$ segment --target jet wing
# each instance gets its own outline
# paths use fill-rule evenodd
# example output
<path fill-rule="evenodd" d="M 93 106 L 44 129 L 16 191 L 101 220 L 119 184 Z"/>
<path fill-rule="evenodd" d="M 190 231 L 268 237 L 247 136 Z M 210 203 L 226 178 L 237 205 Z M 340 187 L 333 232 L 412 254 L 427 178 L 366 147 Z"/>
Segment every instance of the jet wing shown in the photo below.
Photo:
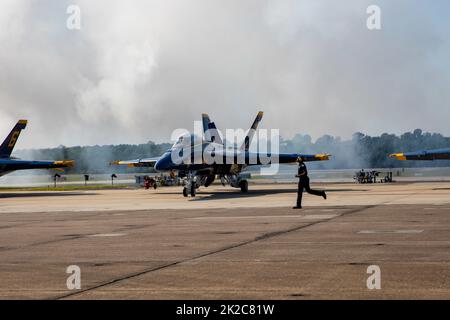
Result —
<path fill-rule="evenodd" d="M 23 170 L 28 169 L 58 169 L 72 167 L 74 166 L 74 161 L 70 160 L 56 161 L 29 161 L 25 160 L 7 159 L 0 159 L 0 169 L 7 171 Z"/>
<path fill-rule="evenodd" d="M 159 160 L 159 156 L 154 158 L 149 158 L 130 160 L 123 160 L 125 161 L 120 160 L 112 162 L 111 161 L 111 165 L 125 165 L 129 167 L 154 167 L 155 163 Z"/>
<path fill-rule="evenodd" d="M 397 153 L 389 155 L 389 157 L 394 158 L 398 160 L 441 160 L 450 159 L 450 148 L 445 149 L 427 150 L 426 150 L 414 152 L 402 153 Z"/>
<path fill-rule="evenodd" d="M 305 162 L 318 161 L 326 161 L 330 159 L 331 155 L 329 154 L 295 154 L 297 153 L 292 154 L 282 153 L 283 154 L 279 154 L 279 163 L 291 163 L 296 162 L 299 157 L 303 157 Z"/>

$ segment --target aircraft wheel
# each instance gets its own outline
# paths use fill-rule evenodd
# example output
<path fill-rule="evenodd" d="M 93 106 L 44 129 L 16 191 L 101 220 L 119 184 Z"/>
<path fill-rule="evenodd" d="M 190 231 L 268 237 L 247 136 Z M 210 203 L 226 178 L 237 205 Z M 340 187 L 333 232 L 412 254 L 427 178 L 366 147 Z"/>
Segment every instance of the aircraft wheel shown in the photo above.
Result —
<path fill-rule="evenodd" d="M 191 187 L 190 193 L 192 197 L 195 197 L 196 193 L 195 195 L 195 187 L 193 184 Z"/>
<path fill-rule="evenodd" d="M 188 197 L 188 191 L 186 187 L 184 187 L 183 190 L 183 195 L 184 197 Z"/>
<path fill-rule="evenodd" d="M 157 184 L 155 183 L 153 187 L 155 189 L 157 189 Z"/>
<path fill-rule="evenodd" d="M 248 182 L 247 180 L 244 180 L 240 181 L 239 185 L 241 189 L 241 192 L 248 192 Z"/>

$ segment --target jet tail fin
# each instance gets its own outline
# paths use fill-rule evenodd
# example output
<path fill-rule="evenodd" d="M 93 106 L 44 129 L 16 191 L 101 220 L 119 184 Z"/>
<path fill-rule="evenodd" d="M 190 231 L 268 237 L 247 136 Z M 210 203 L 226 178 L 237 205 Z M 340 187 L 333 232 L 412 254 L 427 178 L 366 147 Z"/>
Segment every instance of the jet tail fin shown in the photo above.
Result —
<path fill-rule="evenodd" d="M 250 144 L 253 138 L 259 124 L 262 119 L 263 115 L 263 113 L 261 110 L 257 115 L 251 127 L 248 132 L 240 149 L 244 151 L 248 151 L 249 149 Z"/>
<path fill-rule="evenodd" d="M 14 148 L 18 138 L 21 132 L 21 130 L 25 129 L 25 128 L 27 124 L 27 120 L 19 120 L 10 133 L 1 145 L 0 148 L 0 158 L 9 158 Z"/>
<path fill-rule="evenodd" d="M 216 126 L 214 122 L 211 122 L 211 121 L 208 114 L 204 113 L 203 112 L 202 117 L 203 128 L 204 132 L 206 141 L 211 142 L 220 143 L 218 144 L 223 144 L 222 138 L 221 138 Z"/>

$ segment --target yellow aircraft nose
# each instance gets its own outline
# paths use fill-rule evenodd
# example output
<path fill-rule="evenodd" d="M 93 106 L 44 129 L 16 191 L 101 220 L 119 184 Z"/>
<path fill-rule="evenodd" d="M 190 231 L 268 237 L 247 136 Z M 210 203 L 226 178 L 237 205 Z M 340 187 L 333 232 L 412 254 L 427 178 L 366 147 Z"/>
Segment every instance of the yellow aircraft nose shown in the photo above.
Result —
<path fill-rule="evenodd" d="M 398 160 L 407 160 L 404 154 L 405 153 L 396 153 L 394 154 L 390 154 L 389 157 L 392 158 L 396 158 Z"/>

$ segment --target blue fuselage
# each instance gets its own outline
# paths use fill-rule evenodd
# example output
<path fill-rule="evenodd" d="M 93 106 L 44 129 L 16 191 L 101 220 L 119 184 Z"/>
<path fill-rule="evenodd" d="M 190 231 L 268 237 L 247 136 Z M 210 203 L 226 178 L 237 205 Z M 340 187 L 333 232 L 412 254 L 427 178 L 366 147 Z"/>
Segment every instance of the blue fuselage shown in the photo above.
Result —
<path fill-rule="evenodd" d="M 316 161 L 320 159 L 313 155 L 309 155 L 292 153 L 277 153 L 277 154 L 243 151 L 236 149 L 221 149 L 213 151 L 204 152 L 209 144 L 204 144 L 197 149 L 191 148 L 192 151 L 184 156 L 181 148 L 173 148 L 164 153 L 155 164 L 154 168 L 158 171 L 200 171 L 207 170 L 219 174 L 226 174 L 231 172 L 235 173 L 248 165 L 266 165 L 275 164 L 294 163 L 300 155 L 305 157 L 306 161 Z"/>

